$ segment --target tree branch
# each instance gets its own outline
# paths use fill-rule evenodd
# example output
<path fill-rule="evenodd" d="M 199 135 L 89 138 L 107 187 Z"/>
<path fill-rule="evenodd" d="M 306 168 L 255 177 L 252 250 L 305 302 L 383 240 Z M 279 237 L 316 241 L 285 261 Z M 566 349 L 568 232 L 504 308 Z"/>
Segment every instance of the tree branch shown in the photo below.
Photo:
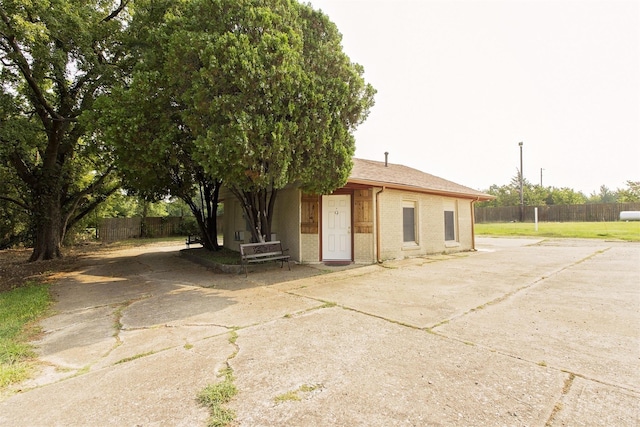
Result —
<path fill-rule="evenodd" d="M 87 214 L 110 195 L 114 193 L 119 187 L 118 185 L 109 190 L 103 198 L 99 198 L 95 200 L 72 218 L 71 217 L 76 210 L 84 196 L 95 192 L 98 187 L 101 186 L 104 181 L 114 168 L 113 164 L 107 169 L 103 175 L 93 182 L 83 190 L 67 199 L 72 201 L 64 214 L 63 223 L 64 225 L 63 230 L 68 230 L 73 225 Z M 67 205 L 66 201 L 63 205 Z"/>
<path fill-rule="evenodd" d="M 82 190 L 76 193 L 71 197 L 67 198 L 65 202 L 73 200 L 71 208 L 69 210 L 71 213 L 76 208 L 81 198 L 96 191 L 96 189 L 102 185 L 102 184 L 113 170 L 115 169 L 115 165 L 110 165 L 104 173 L 98 179 L 94 181 L 88 186 Z"/>
<path fill-rule="evenodd" d="M 17 152 L 13 152 L 8 155 L 9 160 L 15 169 L 18 175 L 25 183 L 31 187 L 36 184 L 37 180 L 34 176 L 31 170 L 23 160 Z"/>
<path fill-rule="evenodd" d="M 49 113 L 50 117 L 56 120 L 63 120 L 64 118 L 56 112 L 54 108 L 47 102 L 41 89 L 32 74 L 32 72 L 28 62 L 25 56 L 17 42 L 14 35 L 3 34 L 3 36 L 10 46 L 11 51 L 15 54 L 16 58 L 15 62 L 18 67 L 25 78 L 29 87 L 30 87 L 37 102 L 36 109 L 43 122 L 45 125 L 50 121 L 42 109 Z M 12 30 L 11 22 L 4 9 L 5 8 L 0 8 L 0 18 L 4 22 L 8 29 Z"/>
<path fill-rule="evenodd" d="M 117 185 L 105 193 L 101 195 L 101 197 L 96 199 L 90 203 L 73 217 L 68 219 L 66 225 L 67 230 L 74 226 L 78 222 L 85 217 L 90 213 L 100 204 L 119 189 Z"/>
<path fill-rule="evenodd" d="M 121 0 L 119 6 L 110 14 L 101 21 L 106 22 L 107 22 L 111 20 L 117 16 L 127 5 L 129 2 L 129 0 Z"/>
<path fill-rule="evenodd" d="M 7 201 L 16 205 L 22 208 L 27 211 L 31 211 L 31 208 L 25 203 L 19 200 L 12 198 L 8 196 L 0 195 L 0 200 L 2 200 Z"/>

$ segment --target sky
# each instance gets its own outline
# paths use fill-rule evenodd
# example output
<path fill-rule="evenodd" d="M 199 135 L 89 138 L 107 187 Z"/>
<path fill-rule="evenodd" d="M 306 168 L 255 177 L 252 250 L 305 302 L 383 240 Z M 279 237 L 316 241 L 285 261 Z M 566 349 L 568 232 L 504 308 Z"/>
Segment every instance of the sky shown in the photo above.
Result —
<path fill-rule="evenodd" d="M 539 185 L 541 170 L 543 186 L 566 187 L 591 195 L 604 185 L 613 190 L 626 187 L 626 180 L 640 181 L 640 2 L 612 0 L 447 0 L 310 0 L 311 5 L 327 14 L 343 35 L 343 49 L 352 61 L 363 65 L 365 80 L 377 89 L 375 104 L 366 120 L 356 131 L 356 157 L 384 161 L 384 151 L 389 152 L 389 162 L 403 164 L 478 190 L 487 190 L 492 184 L 506 185 L 519 173 L 521 141 L 524 179 Z"/>

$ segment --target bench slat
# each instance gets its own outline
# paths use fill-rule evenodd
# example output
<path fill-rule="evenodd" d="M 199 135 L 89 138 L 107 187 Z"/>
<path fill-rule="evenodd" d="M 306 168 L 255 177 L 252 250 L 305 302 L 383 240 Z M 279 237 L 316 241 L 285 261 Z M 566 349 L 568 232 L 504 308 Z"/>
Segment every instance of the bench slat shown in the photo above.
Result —
<path fill-rule="evenodd" d="M 258 260 L 270 258 L 288 258 L 291 256 L 275 253 L 264 256 L 249 256 L 245 257 L 245 259 L 250 260 Z"/>
<path fill-rule="evenodd" d="M 253 243 L 240 245 L 241 261 L 245 270 L 245 276 L 247 276 L 247 265 L 250 263 L 254 263 L 270 261 L 281 261 L 281 269 L 283 266 L 285 260 L 290 271 L 290 266 L 289 261 L 290 255 L 283 254 L 289 249 L 282 250 L 282 245 L 280 241 L 272 241 L 274 242 Z"/>
<path fill-rule="evenodd" d="M 245 258 L 254 258 L 271 256 L 276 255 L 283 255 L 281 254 L 283 253 L 274 251 L 274 252 L 259 253 L 253 254 L 244 254 Z"/>

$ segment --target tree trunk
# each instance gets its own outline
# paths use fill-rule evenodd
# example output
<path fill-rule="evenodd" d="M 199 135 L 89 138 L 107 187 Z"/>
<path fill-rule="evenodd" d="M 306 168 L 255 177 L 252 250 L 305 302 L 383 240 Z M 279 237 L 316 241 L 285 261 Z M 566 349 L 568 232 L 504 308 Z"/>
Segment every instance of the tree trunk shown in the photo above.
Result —
<path fill-rule="evenodd" d="M 141 198 L 139 199 L 142 203 L 143 209 L 141 214 L 142 218 L 141 219 L 140 236 L 138 237 L 143 238 L 150 237 L 152 236 L 148 236 L 147 226 L 146 221 L 148 213 L 149 201 L 145 199 Z"/>
<path fill-rule="evenodd" d="M 29 260 L 30 262 L 44 260 L 48 260 L 62 257 L 61 248 L 61 244 L 64 237 L 61 203 L 59 197 L 59 193 L 53 188 L 42 184 L 33 189 L 39 193 L 36 197 L 36 202 L 34 208 L 35 239 L 33 251 Z"/>
<path fill-rule="evenodd" d="M 279 190 L 272 188 L 267 205 L 266 216 L 267 229 L 268 233 L 267 238 L 269 242 L 271 239 L 271 235 L 273 216 L 275 204 L 276 197 Z"/>
<path fill-rule="evenodd" d="M 219 200 L 219 196 L 220 184 L 215 182 L 212 193 L 210 190 L 207 205 L 206 232 L 203 236 L 204 240 L 204 246 L 210 250 L 220 250 L 220 245 L 218 244 L 217 227 L 217 211 Z"/>
<path fill-rule="evenodd" d="M 221 249 L 217 239 L 217 209 L 219 202 L 219 191 L 221 182 L 200 182 L 200 203 L 202 209 L 196 204 L 190 194 L 182 194 L 180 197 L 190 208 L 197 222 L 203 246 L 207 249 L 213 251 Z"/>
<path fill-rule="evenodd" d="M 248 191 L 244 192 L 236 189 L 232 189 L 233 193 L 241 202 L 244 213 L 250 224 L 252 236 L 252 242 L 263 242 L 271 240 L 272 222 L 277 190 L 272 188 L 270 191 L 266 190 Z"/>

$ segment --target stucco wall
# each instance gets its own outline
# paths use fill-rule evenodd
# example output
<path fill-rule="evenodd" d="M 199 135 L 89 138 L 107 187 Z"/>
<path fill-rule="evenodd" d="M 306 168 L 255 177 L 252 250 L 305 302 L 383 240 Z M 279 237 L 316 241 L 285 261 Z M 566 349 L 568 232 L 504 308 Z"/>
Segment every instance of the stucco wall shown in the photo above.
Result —
<path fill-rule="evenodd" d="M 300 192 L 297 188 L 288 188 L 279 190 L 274 208 L 274 216 L 272 224 L 272 233 L 276 233 L 276 239 L 281 241 L 284 248 L 288 248 L 292 260 L 300 262 Z"/>
<path fill-rule="evenodd" d="M 300 261 L 300 236 L 299 232 L 300 192 L 294 188 L 288 188 L 279 191 L 276 198 L 276 203 L 274 207 L 274 216 L 272 222 L 272 234 L 276 235 L 276 239 L 281 241 L 284 248 L 288 248 L 292 260 Z M 243 218 L 243 209 L 238 199 L 231 193 L 223 190 L 221 195 L 224 199 L 224 215 L 225 219 L 224 238 L 224 246 L 233 250 L 239 251 L 240 243 L 251 243 L 251 235 L 247 221 Z M 238 241 L 237 232 L 244 233 Z"/>
<path fill-rule="evenodd" d="M 245 219 L 244 221 L 241 205 L 234 195 L 222 188 L 220 197 L 224 202 L 224 224 L 225 224 L 223 232 L 224 240 L 224 246 L 235 251 L 239 251 L 239 244 L 250 241 L 250 233 L 248 234 L 246 230 Z M 244 240 L 236 240 L 236 236 L 235 233 L 240 231 L 244 233 Z"/>

